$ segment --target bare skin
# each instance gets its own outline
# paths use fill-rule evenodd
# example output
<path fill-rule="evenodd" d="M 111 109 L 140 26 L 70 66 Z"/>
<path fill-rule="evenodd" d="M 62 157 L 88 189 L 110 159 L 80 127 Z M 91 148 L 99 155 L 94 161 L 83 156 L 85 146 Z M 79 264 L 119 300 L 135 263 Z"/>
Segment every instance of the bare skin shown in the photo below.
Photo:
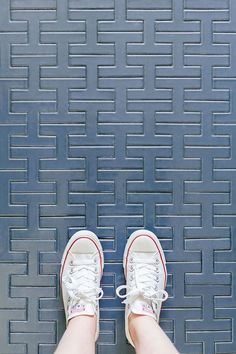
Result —
<path fill-rule="evenodd" d="M 161 328 L 158 324 L 152 317 L 143 315 L 138 315 L 131 313 L 129 317 L 129 328 L 131 337 L 135 345 L 136 354 L 179 354 L 179 353 L 174 346 L 168 337 Z"/>
<path fill-rule="evenodd" d="M 96 316 L 78 316 L 71 319 L 68 324 L 67 328 L 54 354 L 95 354 L 95 342 L 96 320 Z"/>
<path fill-rule="evenodd" d="M 170 340 L 154 319 L 149 316 L 131 314 L 129 317 L 129 328 L 132 339 L 135 345 L 136 354 L 179 354 Z M 96 316 L 78 316 L 70 320 L 66 330 L 54 354 L 95 354 L 95 342 L 96 320 Z"/>

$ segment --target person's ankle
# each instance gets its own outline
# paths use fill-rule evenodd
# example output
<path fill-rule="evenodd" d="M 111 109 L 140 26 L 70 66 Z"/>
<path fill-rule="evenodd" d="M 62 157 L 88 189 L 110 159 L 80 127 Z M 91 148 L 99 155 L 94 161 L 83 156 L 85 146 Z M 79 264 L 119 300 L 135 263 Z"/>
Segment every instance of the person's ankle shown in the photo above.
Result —
<path fill-rule="evenodd" d="M 129 325 L 136 320 L 137 320 L 141 318 L 149 318 L 153 320 L 155 322 L 156 322 L 151 316 L 144 314 L 138 314 L 131 312 L 128 317 L 128 321 Z"/>
<path fill-rule="evenodd" d="M 96 323 L 97 316 L 95 314 L 93 315 L 79 315 L 72 318 L 68 320 L 68 327 L 71 324 L 78 323 L 76 324 L 83 322 L 83 323 L 88 322 L 92 322 Z"/>
<path fill-rule="evenodd" d="M 136 314 L 132 312 L 129 314 L 128 321 L 128 326 L 129 332 L 133 341 L 136 342 L 136 337 L 137 327 L 139 328 L 140 319 L 144 319 L 145 317 L 149 317 L 149 316 L 141 314 Z"/>
<path fill-rule="evenodd" d="M 145 316 L 140 314 L 136 314 L 132 312 L 131 312 L 128 317 L 128 322 L 130 326 L 131 322 L 132 322 L 136 319 L 141 317 L 139 316 Z"/>
<path fill-rule="evenodd" d="M 78 315 L 80 316 L 76 316 L 70 319 L 68 322 L 67 328 L 76 329 L 76 330 L 79 329 L 82 331 L 83 331 L 84 335 L 85 336 L 89 338 L 94 338 L 96 333 L 97 319 L 96 315 Z"/>

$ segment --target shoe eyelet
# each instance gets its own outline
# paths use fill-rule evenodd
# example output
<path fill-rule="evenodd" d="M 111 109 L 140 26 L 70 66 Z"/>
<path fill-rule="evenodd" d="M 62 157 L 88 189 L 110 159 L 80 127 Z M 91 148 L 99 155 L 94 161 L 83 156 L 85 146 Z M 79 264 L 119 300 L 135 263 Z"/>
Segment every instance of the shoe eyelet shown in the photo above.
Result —
<path fill-rule="evenodd" d="M 72 281 L 69 277 L 69 283 L 72 283 Z"/>
<path fill-rule="evenodd" d="M 97 260 L 98 259 L 94 258 L 94 263 L 97 264 Z"/>
<path fill-rule="evenodd" d="M 133 271 L 134 268 L 132 264 L 130 267 L 130 271 Z"/>
<path fill-rule="evenodd" d="M 70 263 L 70 266 L 73 266 L 73 261 L 70 261 L 69 265 Z"/>

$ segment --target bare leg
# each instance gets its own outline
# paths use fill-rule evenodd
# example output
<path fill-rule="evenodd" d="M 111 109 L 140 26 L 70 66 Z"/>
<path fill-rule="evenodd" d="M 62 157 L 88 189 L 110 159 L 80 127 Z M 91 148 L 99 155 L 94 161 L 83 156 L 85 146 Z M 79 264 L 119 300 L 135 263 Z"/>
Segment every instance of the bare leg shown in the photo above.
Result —
<path fill-rule="evenodd" d="M 155 320 L 149 316 L 142 315 L 138 315 L 131 313 L 129 317 L 129 329 L 132 339 L 135 344 L 136 354 L 179 354 L 170 340 Z"/>
<path fill-rule="evenodd" d="M 54 354 L 95 354 L 95 340 L 96 320 L 96 316 L 78 316 L 71 319 L 68 324 L 67 328 Z"/>

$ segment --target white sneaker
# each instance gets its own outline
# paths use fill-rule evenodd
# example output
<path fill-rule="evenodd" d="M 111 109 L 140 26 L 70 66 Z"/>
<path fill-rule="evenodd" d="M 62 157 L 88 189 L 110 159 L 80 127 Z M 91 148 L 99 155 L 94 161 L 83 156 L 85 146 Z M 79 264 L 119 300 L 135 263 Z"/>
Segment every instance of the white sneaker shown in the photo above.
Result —
<path fill-rule="evenodd" d="M 104 264 L 103 250 L 98 238 L 92 231 L 82 230 L 77 232 L 72 236 L 67 244 L 63 254 L 61 265 L 60 278 L 64 306 L 66 318 L 66 323 L 74 317 L 82 315 L 97 315 L 97 324 L 95 340 L 97 340 L 99 332 L 99 300 L 103 295 L 103 291 L 100 287 L 100 281 L 102 276 Z"/>
<path fill-rule="evenodd" d="M 127 298 L 122 302 L 126 304 L 125 311 L 125 326 L 126 336 L 129 342 L 134 346 L 134 344 L 131 338 L 128 327 L 128 318 L 131 312 L 135 314 L 146 315 L 150 316 L 159 322 L 159 319 L 162 302 L 168 298 L 168 294 L 165 290 L 167 277 L 166 262 L 163 250 L 160 243 L 155 234 L 147 230 L 138 230 L 132 233 L 127 242 L 124 253 L 123 264 L 127 285 L 121 285 L 116 290 L 117 295 L 122 298 Z M 126 294 L 121 296 L 120 292 L 124 289 L 126 289 Z"/>

